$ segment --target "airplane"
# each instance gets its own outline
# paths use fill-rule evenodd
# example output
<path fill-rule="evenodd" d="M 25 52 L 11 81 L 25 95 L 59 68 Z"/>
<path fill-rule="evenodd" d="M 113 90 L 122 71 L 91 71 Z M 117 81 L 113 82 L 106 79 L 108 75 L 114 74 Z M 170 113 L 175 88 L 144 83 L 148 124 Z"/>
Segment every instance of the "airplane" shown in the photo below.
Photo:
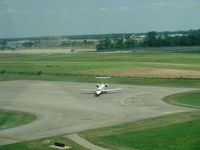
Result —
<path fill-rule="evenodd" d="M 89 90 L 86 90 L 92 92 L 96 95 L 94 96 L 100 96 L 102 94 L 106 94 L 107 92 L 121 90 L 122 88 L 111 89 L 107 89 L 108 85 L 109 84 L 100 83 L 102 84 L 96 84 L 96 90 L 87 89 Z M 107 79 L 111 77 L 109 76 L 107 77 L 95 77 L 98 79 Z"/>
<path fill-rule="evenodd" d="M 101 83 L 103 84 L 98 84 L 96 85 L 97 89 L 93 92 L 95 92 L 95 96 L 100 96 L 102 94 L 106 94 L 107 92 L 120 90 L 123 88 L 110 89 L 106 89 L 108 86 L 108 84 L 107 84 Z"/>

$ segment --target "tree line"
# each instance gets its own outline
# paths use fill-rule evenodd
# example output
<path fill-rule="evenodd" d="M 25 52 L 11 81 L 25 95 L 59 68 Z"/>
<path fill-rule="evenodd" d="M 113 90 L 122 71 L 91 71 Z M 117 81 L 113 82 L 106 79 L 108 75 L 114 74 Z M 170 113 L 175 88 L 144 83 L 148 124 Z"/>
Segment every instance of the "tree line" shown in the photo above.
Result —
<path fill-rule="evenodd" d="M 162 47 L 181 46 L 199 46 L 200 44 L 200 30 L 193 30 L 195 31 L 191 31 L 186 34 L 178 35 L 174 34 L 174 36 L 171 36 L 171 34 L 161 34 L 157 32 L 153 31 L 154 32 L 148 32 L 142 41 L 134 40 L 134 38 L 127 37 L 123 37 L 116 39 L 112 39 L 108 38 L 101 40 L 100 41 L 98 45 L 96 46 L 97 50 L 101 50 L 118 49 L 125 49 L 143 47 Z"/>

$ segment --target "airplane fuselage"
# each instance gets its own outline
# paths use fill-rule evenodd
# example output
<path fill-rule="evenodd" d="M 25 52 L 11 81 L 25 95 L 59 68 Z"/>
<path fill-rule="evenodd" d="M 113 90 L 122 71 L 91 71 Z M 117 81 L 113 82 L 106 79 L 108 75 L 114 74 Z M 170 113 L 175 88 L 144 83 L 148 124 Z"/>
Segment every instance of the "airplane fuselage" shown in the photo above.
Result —
<path fill-rule="evenodd" d="M 97 88 L 95 92 L 95 96 L 101 96 L 99 95 L 103 94 L 107 92 L 103 90 L 109 85 L 107 84 L 105 84 L 101 83 L 103 84 L 98 84 L 97 85 L 96 84 Z"/>

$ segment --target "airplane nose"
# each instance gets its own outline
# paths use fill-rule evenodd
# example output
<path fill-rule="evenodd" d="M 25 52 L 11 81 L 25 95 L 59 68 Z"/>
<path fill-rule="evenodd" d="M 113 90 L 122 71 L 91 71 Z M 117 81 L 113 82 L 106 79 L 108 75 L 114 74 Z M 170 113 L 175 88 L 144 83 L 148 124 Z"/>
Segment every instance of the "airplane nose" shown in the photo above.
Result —
<path fill-rule="evenodd" d="M 102 92 L 100 91 L 96 91 L 97 94 L 100 94 Z"/>
<path fill-rule="evenodd" d="M 101 91 L 96 91 L 96 95 L 100 95 L 101 93 Z"/>

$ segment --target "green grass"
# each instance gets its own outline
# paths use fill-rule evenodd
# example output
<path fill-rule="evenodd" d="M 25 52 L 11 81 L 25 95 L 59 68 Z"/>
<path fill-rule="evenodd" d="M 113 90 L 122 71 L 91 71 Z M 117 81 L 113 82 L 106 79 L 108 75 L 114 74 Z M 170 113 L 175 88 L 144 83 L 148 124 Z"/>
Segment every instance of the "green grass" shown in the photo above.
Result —
<path fill-rule="evenodd" d="M 200 91 L 198 90 L 199 91 L 194 91 L 179 93 L 168 96 L 163 99 L 165 102 L 175 105 L 187 107 L 198 108 L 200 108 Z"/>
<path fill-rule="evenodd" d="M 158 72 L 155 77 L 147 77 L 131 75 L 126 75 L 120 76 L 115 74 L 126 71 L 127 72 L 131 71 L 140 72 L 140 69 L 143 68 L 144 75 L 150 71 L 147 70 L 152 68 L 157 69 L 177 69 L 190 72 L 191 71 L 200 71 L 200 55 L 192 53 L 181 53 L 159 52 L 150 52 L 147 51 L 143 52 L 121 53 L 84 53 L 62 54 L 0 54 L 0 81 L 9 80 L 52 80 L 63 81 L 86 82 L 100 82 L 93 77 L 98 76 L 106 76 L 110 73 L 114 72 L 112 79 L 106 80 L 110 83 L 129 84 L 147 85 L 166 86 L 189 87 L 200 87 L 200 78 L 193 79 L 189 77 L 185 78 L 181 74 L 175 78 L 176 77 L 160 77 Z M 40 75 L 36 74 L 41 71 Z"/>
<path fill-rule="evenodd" d="M 133 149 L 152 150 L 156 149 L 157 150 L 198 150 L 200 147 L 200 130 L 199 126 L 200 120 L 200 111 L 194 111 L 192 112 L 187 112 L 174 114 L 160 117 L 152 118 L 124 124 L 96 129 L 80 132 L 80 135 L 95 144 L 112 149 L 119 150 L 129 150 Z"/>
<path fill-rule="evenodd" d="M 176 53 L 191 53 L 189 54 L 193 53 L 198 54 L 200 53 L 200 50 L 190 50 L 178 51 L 177 49 Z"/>
<path fill-rule="evenodd" d="M 81 146 L 66 138 L 62 137 L 48 137 L 50 138 L 46 138 L 37 140 L 33 140 L 28 142 L 24 142 L 12 144 L 1 146 L 0 147 L 1 150 L 55 150 L 55 148 L 51 148 L 48 146 L 54 145 L 55 142 L 65 143 L 64 144 L 71 147 L 71 149 L 69 150 L 89 150 Z"/>
<path fill-rule="evenodd" d="M 106 82 L 112 84 L 125 84 L 144 85 L 164 86 L 166 86 L 173 87 L 171 86 L 180 87 L 194 87 L 199 88 L 200 86 L 200 79 L 194 79 L 174 78 L 153 78 L 133 77 L 126 77 L 112 76 L 112 78 L 108 79 L 106 79 Z M 0 81 L 17 80 L 39 80 L 58 81 L 62 81 L 77 82 L 97 83 L 101 82 L 92 75 L 71 74 L 46 74 L 42 73 L 41 75 L 36 75 L 37 72 L 36 72 L 32 74 L 26 73 L 20 73 L 6 74 L 0 75 Z"/>
<path fill-rule="evenodd" d="M 167 126 L 140 131 L 130 132 L 118 135 L 102 137 L 102 141 L 108 142 L 112 144 L 116 144 L 120 146 L 131 147 L 147 150 L 168 150 L 172 149 L 181 150 L 199 150 L 200 148 L 200 130 L 199 126 L 200 122 L 200 118 L 199 120 L 191 121 L 179 124 L 175 124 Z"/>
<path fill-rule="evenodd" d="M 16 111 L 15 111 L 0 109 L 0 130 L 14 127 L 29 123 L 35 120 L 36 118 L 36 116 L 32 114 Z"/>
<path fill-rule="evenodd" d="M 159 52 L 152 52 L 144 51 L 146 52 L 142 52 L 122 53 L 84 53 L 64 54 L 51 54 L 45 55 L 47 54 L 1 54 L 0 59 L 1 62 L 9 62 L 7 61 L 14 62 L 39 62 L 37 63 L 44 62 L 152 62 L 182 64 L 200 64 L 199 60 L 200 56 L 199 54 L 193 53 L 179 53 Z"/>

